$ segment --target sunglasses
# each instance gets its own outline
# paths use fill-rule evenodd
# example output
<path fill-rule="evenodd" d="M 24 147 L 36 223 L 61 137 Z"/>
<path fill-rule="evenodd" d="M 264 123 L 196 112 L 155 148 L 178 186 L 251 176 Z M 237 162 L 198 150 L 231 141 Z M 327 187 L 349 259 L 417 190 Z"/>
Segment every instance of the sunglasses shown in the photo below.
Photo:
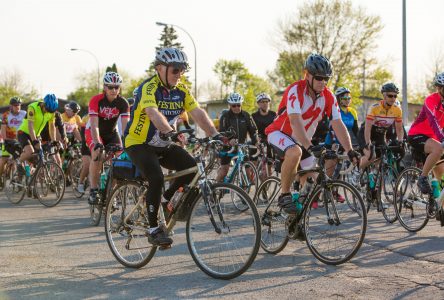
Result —
<path fill-rule="evenodd" d="M 241 104 L 232 104 L 234 105 L 229 105 L 234 108 L 237 107 L 241 107 Z"/>
<path fill-rule="evenodd" d="M 258 103 L 268 103 L 271 101 L 265 100 L 260 100 L 262 101 L 258 101 Z"/>
<path fill-rule="evenodd" d="M 172 70 L 172 74 L 176 75 L 178 74 L 182 74 L 180 75 L 184 74 L 185 70 L 186 69 L 180 68 L 175 68 L 173 69 Z"/>
<path fill-rule="evenodd" d="M 389 98 L 397 98 L 397 94 L 387 94 L 385 95 Z"/>
<path fill-rule="evenodd" d="M 328 82 L 330 78 L 329 76 L 313 76 L 315 80 L 319 81 L 323 81 Z"/>
<path fill-rule="evenodd" d="M 349 100 L 352 98 L 350 97 L 341 97 L 340 100 Z"/>
<path fill-rule="evenodd" d="M 110 90 L 114 90 L 112 89 L 118 90 L 120 87 L 121 86 L 115 85 L 116 86 L 112 85 L 106 85 L 106 87 Z"/>

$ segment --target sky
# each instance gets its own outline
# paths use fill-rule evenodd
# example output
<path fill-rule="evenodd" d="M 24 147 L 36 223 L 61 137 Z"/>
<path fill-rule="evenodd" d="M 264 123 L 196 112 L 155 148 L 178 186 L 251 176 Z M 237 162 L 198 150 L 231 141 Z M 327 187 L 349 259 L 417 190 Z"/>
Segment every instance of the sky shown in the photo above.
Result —
<path fill-rule="evenodd" d="M 294 18 L 298 8 L 305 1 L 295 0 L 226 0 L 222 1 L 200 0 L 141 1 L 131 0 L 120 1 L 116 0 L 0 0 L 0 26 L 1 30 L 0 63 L 0 72 L 15 70 L 22 74 L 26 83 L 35 87 L 42 95 L 51 92 L 62 98 L 78 86 L 77 76 L 82 73 L 97 70 L 97 64 L 93 56 L 85 52 L 69 50 L 75 48 L 88 50 L 96 56 L 102 69 L 113 63 L 133 76 L 142 76 L 154 57 L 162 29 L 155 21 L 178 25 L 187 31 L 195 42 L 197 54 L 197 78 L 198 86 L 207 81 L 218 82 L 212 68 L 219 59 L 236 59 L 242 61 L 251 73 L 265 77 L 266 72 L 274 68 L 278 53 L 275 43 L 279 21 Z M 432 57 L 443 49 L 444 35 L 440 24 L 444 7 L 444 0 L 407 0 L 407 77 L 409 86 L 422 86 L 425 76 L 431 72 Z M 402 0 L 353 0 L 354 6 L 363 6 L 369 14 L 380 16 L 384 27 L 378 39 L 378 46 L 374 52 L 376 57 L 387 63 L 387 67 L 394 72 L 396 80 L 401 87 L 402 71 Z M 193 45 L 189 37 L 180 29 L 176 28 L 180 41 L 189 57 L 191 68 L 189 77 L 193 82 L 195 65 Z"/>

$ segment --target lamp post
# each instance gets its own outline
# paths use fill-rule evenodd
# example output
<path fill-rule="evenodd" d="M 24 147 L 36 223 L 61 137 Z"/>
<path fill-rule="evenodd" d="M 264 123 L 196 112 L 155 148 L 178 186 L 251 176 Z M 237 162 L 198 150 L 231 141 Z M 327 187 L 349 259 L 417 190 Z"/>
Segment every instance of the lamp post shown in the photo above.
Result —
<path fill-rule="evenodd" d="M 69 50 L 74 51 L 82 51 L 87 53 L 94 57 L 95 61 L 96 59 L 97 67 L 97 87 L 99 94 L 100 92 L 100 68 L 99 61 L 96 55 L 90 51 L 85 49 L 72 48 Z"/>
<path fill-rule="evenodd" d="M 191 40 L 194 48 L 194 73 L 195 77 L 194 79 L 195 83 L 194 88 L 194 95 L 196 99 L 198 98 L 197 91 L 197 55 L 195 43 L 191 35 L 183 28 L 179 26 L 174 24 L 170 24 L 161 22 L 156 22 L 156 25 L 161 26 L 169 26 L 176 27 L 180 29 L 186 33 Z"/>

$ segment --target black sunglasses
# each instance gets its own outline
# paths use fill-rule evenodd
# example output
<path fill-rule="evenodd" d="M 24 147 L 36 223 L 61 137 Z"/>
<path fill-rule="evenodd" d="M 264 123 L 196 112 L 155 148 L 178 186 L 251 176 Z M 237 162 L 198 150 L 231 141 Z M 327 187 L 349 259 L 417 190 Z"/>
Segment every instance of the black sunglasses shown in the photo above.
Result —
<path fill-rule="evenodd" d="M 172 69 L 172 74 L 176 75 L 180 73 L 181 75 L 184 74 L 185 70 L 186 69 L 180 68 L 176 68 Z"/>
<path fill-rule="evenodd" d="M 387 94 L 385 95 L 389 98 L 397 98 L 397 94 Z"/>
<path fill-rule="evenodd" d="M 241 104 L 231 104 L 233 105 L 229 105 L 234 108 L 237 107 L 241 107 Z"/>
<path fill-rule="evenodd" d="M 328 82 L 330 78 L 329 76 L 313 76 L 315 80 L 319 81 L 323 81 Z"/>
<path fill-rule="evenodd" d="M 116 90 L 117 90 L 121 87 L 117 85 L 116 86 L 112 85 L 111 85 L 106 85 L 107 88 L 111 90 L 115 89 Z"/>

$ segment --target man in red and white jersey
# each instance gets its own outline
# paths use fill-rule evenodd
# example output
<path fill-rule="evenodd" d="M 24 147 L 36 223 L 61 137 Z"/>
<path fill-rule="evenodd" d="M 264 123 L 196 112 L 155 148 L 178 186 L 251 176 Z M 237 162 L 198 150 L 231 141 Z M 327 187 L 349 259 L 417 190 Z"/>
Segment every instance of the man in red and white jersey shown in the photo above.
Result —
<path fill-rule="evenodd" d="M 427 177 L 433 167 L 434 169 L 434 174 L 436 178 L 440 179 L 444 173 L 444 169 L 442 163 L 440 166 L 434 167 L 444 153 L 444 135 L 443 131 L 444 125 L 444 72 L 435 75 L 434 84 L 436 88 L 436 92 L 430 95 L 425 99 L 424 104 L 419 114 L 409 130 L 408 137 L 408 141 L 415 151 L 419 153 L 424 153 L 427 157 L 424 163 L 421 176 L 418 179 L 418 186 L 422 193 L 429 194 L 432 190 Z"/>
<path fill-rule="evenodd" d="M 332 67 L 330 61 L 322 55 L 316 54 L 310 54 L 305 63 L 305 79 L 296 82 L 287 87 L 278 109 L 278 114 L 274 121 L 265 130 L 269 142 L 284 158 L 281 173 L 281 183 L 282 193 L 279 198 L 278 204 L 288 213 L 296 214 L 296 207 L 292 200 L 290 189 L 291 184 L 294 179 L 299 163 L 302 169 L 309 169 L 314 165 L 315 159 L 312 153 L 319 150 L 318 146 L 313 146 L 311 140 L 319 121 L 326 115 L 332 119 L 331 124 L 339 141 L 347 152 L 350 159 L 358 162 L 359 154 L 352 149 L 351 141 L 347 130 L 341 119 L 339 108 L 335 97 L 326 85 L 332 75 Z"/>
<path fill-rule="evenodd" d="M 129 119 L 129 105 L 126 99 L 120 95 L 120 87 L 122 83 L 122 78 L 117 72 L 107 72 L 104 76 L 103 82 L 104 84 L 104 92 L 91 98 L 89 105 L 89 120 L 86 126 L 85 135 L 86 143 L 90 150 L 92 157 L 89 170 L 90 182 L 90 194 L 88 201 L 90 205 L 98 204 L 97 195 L 101 167 L 102 162 L 96 159 L 100 153 L 101 149 L 108 144 L 115 144 L 122 145 L 120 136 L 117 131 L 117 122 L 120 115 L 122 124 L 122 128 L 125 128 Z"/>

